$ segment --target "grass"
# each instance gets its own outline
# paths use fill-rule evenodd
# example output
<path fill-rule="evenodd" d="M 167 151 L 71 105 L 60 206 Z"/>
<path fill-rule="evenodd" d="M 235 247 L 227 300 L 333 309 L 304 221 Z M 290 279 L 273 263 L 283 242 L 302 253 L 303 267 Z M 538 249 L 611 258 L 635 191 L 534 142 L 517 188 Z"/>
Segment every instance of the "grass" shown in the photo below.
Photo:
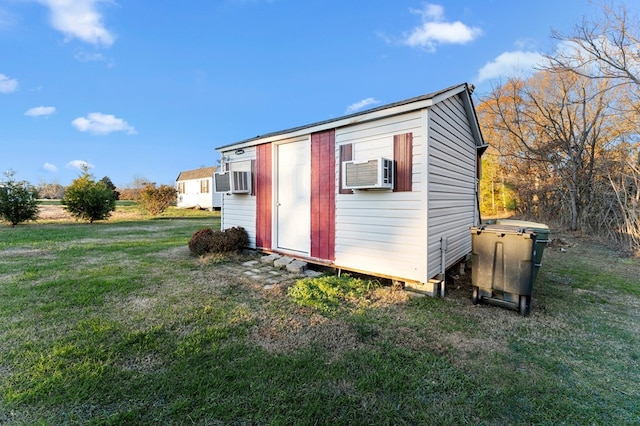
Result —
<path fill-rule="evenodd" d="M 369 286 L 362 292 L 339 281 L 341 294 L 352 308 L 337 309 L 334 298 L 314 306 L 319 297 L 308 283 L 288 281 L 269 291 L 237 271 L 242 259 L 231 256 L 199 258 L 188 255 L 188 238 L 199 228 L 219 226 L 219 213 L 170 210 L 160 219 L 137 215 L 93 224 L 62 222 L 0 227 L 0 425 L 113 424 L 639 424 L 640 372 L 640 259 L 618 258 L 614 252 L 588 241 L 578 240 L 565 253 L 548 248 L 535 286 L 531 316 L 523 319 L 516 312 L 486 305 L 472 306 L 468 281 L 460 277 L 449 283 L 447 299 L 415 298 L 390 287 Z M 366 303 L 356 303 L 360 293 L 367 295 Z"/>

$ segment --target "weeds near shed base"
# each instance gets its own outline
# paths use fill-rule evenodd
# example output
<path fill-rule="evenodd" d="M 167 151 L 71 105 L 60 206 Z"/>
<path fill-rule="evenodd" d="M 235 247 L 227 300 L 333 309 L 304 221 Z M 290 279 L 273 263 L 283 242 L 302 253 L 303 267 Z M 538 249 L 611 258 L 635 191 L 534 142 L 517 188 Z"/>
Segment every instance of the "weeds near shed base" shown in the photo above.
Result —
<path fill-rule="evenodd" d="M 365 280 L 346 275 L 342 276 L 327 276 L 315 278 L 307 278 L 297 281 L 288 291 L 289 296 L 293 298 L 298 305 L 315 309 L 325 314 L 334 314 L 340 309 L 341 305 L 348 307 L 360 307 L 369 303 L 369 298 L 374 290 L 381 286 L 377 281 Z"/>

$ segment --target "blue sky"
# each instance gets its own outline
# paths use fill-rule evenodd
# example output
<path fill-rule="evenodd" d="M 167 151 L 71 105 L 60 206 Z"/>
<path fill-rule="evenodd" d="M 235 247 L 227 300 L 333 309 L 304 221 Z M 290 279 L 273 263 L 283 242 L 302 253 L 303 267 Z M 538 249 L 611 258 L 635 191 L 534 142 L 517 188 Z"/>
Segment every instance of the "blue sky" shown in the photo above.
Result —
<path fill-rule="evenodd" d="M 427 2 L 403 0 L 187 0 L 1 0 L 0 7 L 0 171 L 14 170 L 19 181 L 69 183 L 79 175 L 79 166 L 86 162 L 97 179 L 107 176 L 119 187 L 141 177 L 160 184 L 173 184 L 180 171 L 217 164 L 216 147 L 274 131 L 290 128 L 413 97 L 465 82 L 474 84 L 479 96 L 508 75 L 529 73 L 541 54 L 557 47 L 549 36 L 552 28 L 567 33 L 587 15 L 599 15 L 599 8 L 586 0 L 536 1 L 478 0 Z"/>

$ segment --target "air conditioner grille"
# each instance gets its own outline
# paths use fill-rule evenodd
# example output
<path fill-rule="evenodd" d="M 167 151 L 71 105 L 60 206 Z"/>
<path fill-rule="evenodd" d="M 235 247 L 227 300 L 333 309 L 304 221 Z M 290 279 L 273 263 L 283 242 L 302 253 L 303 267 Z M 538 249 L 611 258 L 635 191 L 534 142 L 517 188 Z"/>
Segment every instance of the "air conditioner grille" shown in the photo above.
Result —
<path fill-rule="evenodd" d="M 214 175 L 214 191 L 216 192 L 242 194 L 249 194 L 251 191 L 251 174 L 247 171 L 231 171 L 227 172 L 221 173 Z"/>
<path fill-rule="evenodd" d="M 392 189 L 394 176 L 394 161 L 384 158 L 374 158 L 376 159 L 362 160 L 358 161 L 350 160 L 343 163 L 343 187 L 347 189 Z"/>
<path fill-rule="evenodd" d="M 378 174 L 378 160 L 370 160 L 363 163 L 348 163 L 346 166 L 346 182 L 347 186 L 368 186 L 377 184 Z"/>
<path fill-rule="evenodd" d="M 233 174 L 233 192 L 244 193 L 249 192 L 250 186 L 249 173 L 245 172 L 237 172 Z"/>
<path fill-rule="evenodd" d="M 229 192 L 231 189 L 231 185 L 230 180 L 229 173 L 215 173 L 214 176 L 214 192 Z"/>

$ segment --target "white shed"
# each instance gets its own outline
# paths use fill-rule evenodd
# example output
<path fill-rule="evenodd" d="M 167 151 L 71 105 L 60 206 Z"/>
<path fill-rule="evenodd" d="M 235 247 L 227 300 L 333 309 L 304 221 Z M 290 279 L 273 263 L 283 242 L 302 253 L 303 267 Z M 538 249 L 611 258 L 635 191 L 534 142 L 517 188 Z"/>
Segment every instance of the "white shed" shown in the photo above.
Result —
<path fill-rule="evenodd" d="M 233 183 L 224 189 L 222 204 L 222 229 L 240 225 L 248 231 L 251 247 L 264 252 L 275 252 L 340 269 L 393 279 L 430 294 L 438 294 L 446 269 L 466 258 L 471 251 L 470 227 L 479 224 L 478 193 L 480 157 L 486 148 L 478 124 L 469 86 L 462 84 L 436 92 L 334 119 L 260 136 L 218 148 L 222 156 L 222 169 Z M 240 180 L 251 184 L 235 192 L 233 182 Z"/>
<path fill-rule="evenodd" d="M 217 167 L 213 166 L 180 172 L 176 180 L 177 200 L 177 207 L 184 208 L 193 208 L 197 207 L 205 209 L 220 209 L 222 197 L 220 193 L 215 193 L 213 186 L 213 177 Z"/>

